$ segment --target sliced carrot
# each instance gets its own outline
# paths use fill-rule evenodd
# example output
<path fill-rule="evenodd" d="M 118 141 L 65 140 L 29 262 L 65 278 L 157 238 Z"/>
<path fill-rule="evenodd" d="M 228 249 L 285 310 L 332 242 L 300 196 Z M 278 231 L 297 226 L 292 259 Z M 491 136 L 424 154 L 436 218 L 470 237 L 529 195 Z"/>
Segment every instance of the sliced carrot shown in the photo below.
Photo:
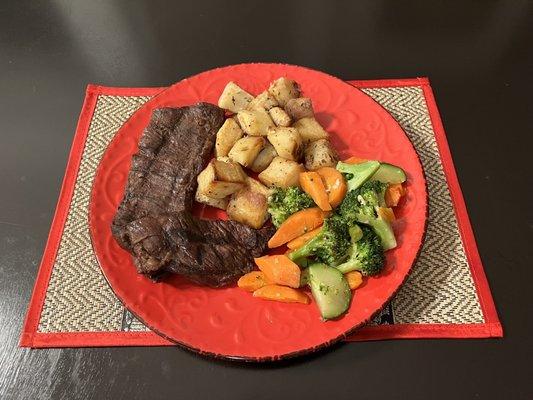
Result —
<path fill-rule="evenodd" d="M 402 196 L 403 196 L 407 193 L 405 189 L 401 183 L 397 183 L 399 184 L 390 184 L 387 188 L 385 192 L 385 200 L 387 207 L 392 207 L 397 206 Z"/>
<path fill-rule="evenodd" d="M 361 273 L 358 271 L 352 271 L 350 272 L 349 272 L 344 275 L 348 282 L 350 289 L 355 289 L 360 286 L 363 282 L 363 278 Z"/>
<path fill-rule="evenodd" d="M 314 237 L 321 231 L 322 227 L 318 227 L 318 228 L 306 233 L 301 236 L 294 239 L 287 243 L 287 247 L 291 250 L 293 250 L 297 249 L 301 247 L 310 240 Z"/>
<path fill-rule="evenodd" d="M 384 220 L 390 223 L 396 220 L 393 210 L 391 209 L 393 208 L 382 207 L 378 207 L 376 211 L 377 211 L 378 216 L 379 216 Z"/>
<path fill-rule="evenodd" d="M 259 268 L 264 274 L 267 280 L 272 283 L 297 288 L 300 286 L 300 276 L 301 272 L 299 266 L 291 260 L 285 255 L 274 255 L 270 256 L 265 256 L 254 259 Z"/>
<path fill-rule="evenodd" d="M 325 187 L 321 177 L 317 172 L 311 171 L 306 172 L 301 172 L 299 175 L 299 182 L 301 187 L 314 201 L 323 211 L 329 211 L 332 209 L 328 198 L 328 194 Z"/>
<path fill-rule="evenodd" d="M 280 226 L 276 232 L 271 238 L 268 243 L 268 248 L 273 248 L 278 247 L 312 230 L 323 224 L 325 216 L 324 212 L 319 207 L 315 207 L 302 210 L 295 213 L 285 220 Z"/>
<path fill-rule="evenodd" d="M 347 187 L 345 179 L 339 171 L 332 167 L 323 167 L 316 170 L 316 171 L 321 177 L 328 195 L 328 200 L 332 208 L 337 207 L 341 203 L 345 196 L 347 191 Z"/>
<path fill-rule="evenodd" d="M 264 299 L 277 301 L 289 303 L 298 303 L 309 304 L 310 300 L 308 296 L 301 291 L 288 287 L 277 285 L 267 285 L 253 292 L 253 296 Z"/>
<path fill-rule="evenodd" d="M 244 275 L 239 279 L 237 284 L 239 288 L 249 292 L 253 292 L 258 289 L 270 283 L 265 276 L 264 272 L 260 271 L 253 271 Z"/>
<path fill-rule="evenodd" d="M 351 164 L 360 164 L 368 161 L 369 160 L 365 159 L 355 156 L 353 156 L 343 161 L 346 163 Z"/>

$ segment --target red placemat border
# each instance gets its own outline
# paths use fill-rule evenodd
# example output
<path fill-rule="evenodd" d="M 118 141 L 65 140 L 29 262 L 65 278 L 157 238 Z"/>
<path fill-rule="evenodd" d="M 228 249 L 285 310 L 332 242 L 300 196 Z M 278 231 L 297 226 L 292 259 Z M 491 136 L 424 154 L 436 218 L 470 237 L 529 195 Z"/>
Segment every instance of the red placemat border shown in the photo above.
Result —
<path fill-rule="evenodd" d="M 88 85 L 85 98 L 75 134 L 57 206 L 25 320 L 19 344 L 22 347 L 42 348 L 59 347 L 149 346 L 169 346 L 174 345 L 152 332 L 90 332 L 42 333 L 37 331 L 47 289 L 69 208 L 90 124 L 99 95 L 122 96 L 154 96 L 166 88 L 125 88 Z M 363 327 L 346 340 L 351 341 L 376 340 L 407 338 L 474 338 L 503 337 L 503 332 L 477 247 L 460 186 L 458 180 L 437 105 L 428 78 L 372 80 L 353 80 L 347 82 L 359 88 L 373 88 L 418 86 L 422 88 L 427 105 L 455 211 L 466 254 L 472 273 L 485 321 L 479 324 L 402 324 L 371 326 Z"/>

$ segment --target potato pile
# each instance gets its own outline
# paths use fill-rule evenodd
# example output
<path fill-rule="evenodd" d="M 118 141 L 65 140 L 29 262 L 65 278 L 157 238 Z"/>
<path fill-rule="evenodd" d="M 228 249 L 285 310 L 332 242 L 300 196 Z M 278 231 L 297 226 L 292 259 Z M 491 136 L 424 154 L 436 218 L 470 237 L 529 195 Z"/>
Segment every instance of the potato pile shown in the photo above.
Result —
<path fill-rule="evenodd" d="M 254 228 L 259 229 L 268 218 L 268 197 L 274 187 L 299 186 L 299 174 L 307 170 L 314 170 L 326 166 L 335 166 L 338 160 L 336 153 L 330 143 L 328 134 L 316 120 L 311 99 L 302 97 L 297 82 L 283 77 L 272 82 L 267 90 L 254 97 L 232 81 L 227 84 L 218 101 L 218 106 L 235 114 L 225 120 L 216 137 L 215 157 L 199 175 L 196 196 L 198 202 L 226 210 L 230 219 L 238 221 Z M 259 181 L 247 175 L 243 167 L 257 173 Z"/>

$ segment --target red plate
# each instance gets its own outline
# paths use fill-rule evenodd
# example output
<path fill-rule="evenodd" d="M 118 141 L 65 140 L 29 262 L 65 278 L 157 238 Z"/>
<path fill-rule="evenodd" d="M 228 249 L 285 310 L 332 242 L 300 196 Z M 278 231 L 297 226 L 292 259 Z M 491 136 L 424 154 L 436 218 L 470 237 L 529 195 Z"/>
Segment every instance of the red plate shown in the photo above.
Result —
<path fill-rule="evenodd" d="M 387 303 L 403 282 L 416 258 L 424 236 L 427 208 L 426 188 L 422 168 L 413 146 L 396 121 L 379 105 L 359 90 L 340 80 L 320 72 L 300 67 L 275 64 L 242 64 L 208 71 L 178 82 L 148 102 L 133 115 L 118 132 L 104 154 L 95 177 L 90 206 L 90 226 L 94 249 L 103 272 L 114 292 L 127 308 L 148 326 L 161 335 L 191 350 L 219 357 L 257 361 L 277 359 L 310 352 L 338 341 L 366 322 Z M 111 235 L 110 224 L 123 194 L 132 155 L 137 149 L 137 142 L 154 109 L 160 107 L 179 107 L 202 101 L 216 103 L 227 82 L 234 81 L 252 94 L 257 94 L 267 88 L 270 82 L 281 76 L 292 78 L 300 84 L 304 95 L 312 99 L 317 118 L 332 135 L 332 141 L 342 157 L 353 155 L 390 162 L 401 166 L 408 174 L 408 194 L 397 211 L 398 221 L 395 226 L 399 247 L 387 253 L 387 269 L 378 277 L 368 279 L 363 287 L 357 290 L 348 312 L 340 320 L 321 322 L 316 305 L 286 304 L 257 299 L 235 287 L 216 289 L 199 286 L 175 275 L 159 284 L 137 274 L 129 253 L 120 248 Z M 205 208 L 199 214 L 209 217 L 223 217 L 223 212 Z"/>

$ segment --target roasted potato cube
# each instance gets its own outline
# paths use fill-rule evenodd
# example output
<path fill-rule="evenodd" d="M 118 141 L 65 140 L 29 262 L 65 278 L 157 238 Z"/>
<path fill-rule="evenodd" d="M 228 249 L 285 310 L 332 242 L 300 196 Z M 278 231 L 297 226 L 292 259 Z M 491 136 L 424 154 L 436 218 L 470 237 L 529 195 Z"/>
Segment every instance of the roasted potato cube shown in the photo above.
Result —
<path fill-rule="evenodd" d="M 266 196 L 248 187 L 232 195 L 227 208 L 227 214 L 231 220 L 237 221 L 256 229 L 261 228 L 267 219 L 268 215 L 267 211 L 268 205 Z"/>
<path fill-rule="evenodd" d="M 304 143 L 312 142 L 316 140 L 322 139 L 326 139 L 330 136 L 328 134 L 316 120 L 312 117 L 307 117 L 300 119 L 293 124 L 293 127 L 298 129 Z"/>
<path fill-rule="evenodd" d="M 338 161 L 338 158 L 336 153 L 330 142 L 326 139 L 322 139 L 311 142 L 304 149 L 305 165 L 306 169 L 311 170 L 315 170 L 319 168 L 327 166 L 331 167 L 335 167 Z"/>
<path fill-rule="evenodd" d="M 288 127 L 277 127 L 269 131 L 268 139 L 275 149 L 279 156 L 289 160 L 297 161 L 301 157 L 302 141 L 300 135 L 297 129 Z"/>
<path fill-rule="evenodd" d="M 280 187 L 284 188 L 292 186 L 299 186 L 299 174 L 304 171 L 303 165 L 291 160 L 288 160 L 278 156 L 274 159 L 266 169 L 258 175 L 260 181 L 267 186 L 272 187 Z"/>
<path fill-rule="evenodd" d="M 273 107 L 277 106 L 278 104 L 276 100 L 269 92 L 265 90 L 265 91 L 260 94 L 253 99 L 249 104 L 247 108 L 249 110 L 253 110 L 257 108 L 261 108 L 268 111 Z"/>
<path fill-rule="evenodd" d="M 261 193 L 262 194 L 268 198 L 274 191 L 274 189 L 273 188 L 269 188 L 264 185 L 260 182 L 254 178 L 248 177 L 247 180 L 247 184 L 250 189 L 255 192 Z"/>
<path fill-rule="evenodd" d="M 243 110 L 238 113 L 237 116 L 239 123 L 244 132 L 252 136 L 266 136 L 270 128 L 275 127 L 275 125 L 267 111 L 260 108 L 252 110 Z"/>
<path fill-rule="evenodd" d="M 229 198 L 225 197 L 220 199 L 214 198 L 209 197 L 198 192 L 198 189 L 195 196 L 195 200 L 200 203 L 201 203 L 217 208 L 224 210 L 226 210 L 227 207 L 229 202 Z"/>
<path fill-rule="evenodd" d="M 298 84 L 293 80 L 283 77 L 281 77 L 270 84 L 268 91 L 276 100 L 282 108 L 286 104 L 288 100 L 299 97 L 300 91 Z"/>
<path fill-rule="evenodd" d="M 225 87 L 218 101 L 218 106 L 225 109 L 236 113 L 246 108 L 253 99 L 253 96 L 241 88 L 235 83 L 230 81 Z"/>
<path fill-rule="evenodd" d="M 259 173 L 266 169 L 273 159 L 278 155 L 274 147 L 271 143 L 267 141 L 264 148 L 261 150 L 250 167 L 252 171 Z"/>
<path fill-rule="evenodd" d="M 227 182 L 246 183 L 247 177 L 240 164 L 231 161 L 227 162 L 218 160 L 213 160 L 213 164 L 215 169 L 215 173 L 218 180 Z"/>
<path fill-rule="evenodd" d="M 231 159 L 227 156 L 218 156 L 217 159 L 218 161 L 227 162 L 231 162 Z"/>
<path fill-rule="evenodd" d="M 269 110 L 269 112 L 270 116 L 275 124 L 278 126 L 286 127 L 290 126 L 291 122 L 291 118 L 289 116 L 282 108 L 278 107 L 274 107 Z"/>
<path fill-rule="evenodd" d="M 244 183 L 234 182 L 227 182 L 217 179 L 216 171 L 213 160 L 207 166 L 197 177 L 198 187 L 198 193 L 205 196 L 217 199 L 221 199 L 239 190 L 245 186 Z"/>
<path fill-rule="evenodd" d="M 231 118 L 228 118 L 217 132 L 215 146 L 215 154 L 217 158 L 220 157 L 227 156 L 227 155 L 233 146 L 244 134 L 244 133 L 235 119 Z"/>
<path fill-rule="evenodd" d="M 262 149 L 265 145 L 266 140 L 262 137 L 254 136 L 248 136 L 238 140 L 235 144 L 230 151 L 228 155 L 231 160 L 240 164 L 246 167 L 251 166 L 257 156 Z"/>
<path fill-rule="evenodd" d="M 300 97 L 300 98 L 291 99 L 287 101 L 284 108 L 288 115 L 295 121 L 296 121 L 302 118 L 310 117 L 314 117 L 314 112 L 311 99 L 309 98 Z"/>

